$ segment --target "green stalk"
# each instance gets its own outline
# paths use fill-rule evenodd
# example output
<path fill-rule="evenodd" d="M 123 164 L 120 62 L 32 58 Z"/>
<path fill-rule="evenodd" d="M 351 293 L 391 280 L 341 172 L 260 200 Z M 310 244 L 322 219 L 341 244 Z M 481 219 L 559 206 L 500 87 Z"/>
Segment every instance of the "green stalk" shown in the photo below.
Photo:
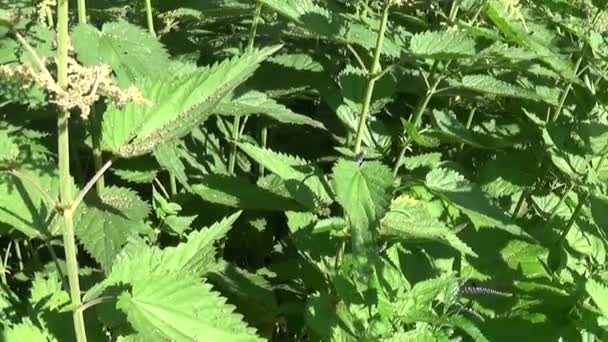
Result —
<path fill-rule="evenodd" d="M 521 194 L 519 198 L 515 208 L 512 214 L 512 219 L 516 219 L 516 218 L 520 211 L 522 207 L 525 202 L 527 194 L 527 189 L 524 189 Z"/>
<path fill-rule="evenodd" d="M 96 106 L 94 104 L 93 108 L 94 114 L 93 122 L 95 122 L 91 130 L 91 134 L 93 151 L 93 160 L 95 171 L 98 172 L 102 168 L 104 164 L 103 157 L 103 153 L 101 147 L 101 129 L 99 124 L 100 120 L 97 116 L 96 110 Z M 102 174 L 96 183 L 96 190 L 99 195 L 105 188 L 105 178 Z"/>
<path fill-rule="evenodd" d="M 566 198 L 567 198 L 574 187 L 574 183 L 571 183 L 562 195 L 556 205 L 551 211 L 548 219 L 547 222 L 550 222 L 555 215 L 557 211 L 561 206 L 564 202 Z"/>
<path fill-rule="evenodd" d="M 588 195 L 584 195 L 586 196 L 579 197 L 579 202 L 575 208 L 565 228 L 560 237 L 560 240 L 563 241 L 566 237 L 568 233 L 573 225 L 583 207 Z"/>
<path fill-rule="evenodd" d="M 86 10 L 86 0 L 79 0 L 77 1 L 78 15 L 78 20 L 80 24 L 85 24 L 87 23 Z"/>
<path fill-rule="evenodd" d="M 267 147 L 268 133 L 268 126 L 264 124 L 264 125 L 261 130 L 260 135 L 260 141 L 262 149 Z M 265 169 L 263 165 L 259 163 L 259 177 L 263 177 L 264 175 Z"/>
<path fill-rule="evenodd" d="M 15 248 L 16 254 L 18 261 L 18 267 L 19 271 L 23 271 L 24 269 L 23 258 L 19 241 L 15 241 Z"/>
<path fill-rule="evenodd" d="M 229 156 L 228 169 L 229 173 L 233 174 L 234 172 L 236 162 L 236 158 L 238 150 L 238 142 L 240 138 L 239 132 L 240 124 L 240 116 L 235 116 L 233 120 L 232 135 L 232 148 Z M 258 22 L 261 12 L 262 6 L 260 2 L 256 6 L 253 21 L 249 33 L 247 51 L 251 51 L 254 46 L 255 37 L 257 30 L 257 26 Z"/>
<path fill-rule="evenodd" d="M 73 223 L 73 212 L 70 207 L 72 199 L 72 190 L 70 172 L 69 149 L 69 112 L 61 111 L 58 115 L 58 152 L 59 166 L 60 198 L 64 223 L 63 232 L 64 248 L 72 308 L 77 308 L 81 306 L 81 300 L 77 254 Z M 68 11 L 69 7 L 68 0 L 58 0 L 57 9 L 57 59 L 58 85 L 64 89 L 68 89 L 68 66 L 67 62 L 68 54 Z M 87 342 L 87 337 L 82 312 L 73 311 L 73 320 L 76 338 L 77 342 Z M 84 5 L 84 1 L 79 1 L 78 4 Z M 79 15 L 85 13 L 79 11 Z"/>
<path fill-rule="evenodd" d="M 176 196 L 177 194 L 177 184 L 175 176 L 171 175 L 170 176 L 170 190 L 171 196 Z"/>
<path fill-rule="evenodd" d="M 156 37 L 153 20 L 151 0 L 145 0 L 146 10 L 146 15 L 148 28 L 149 32 L 152 36 Z"/>
<path fill-rule="evenodd" d="M 418 128 L 420 124 L 424 113 L 432 97 L 435 93 L 439 84 L 441 81 L 441 77 L 437 77 L 430 86 L 423 98 L 421 98 L 416 107 L 413 117 L 413 122 L 415 127 Z M 393 175 L 396 176 L 403 162 L 407 149 L 409 145 L 409 140 L 404 145 L 400 152 L 396 163 L 393 169 Z M 432 68 L 431 74 L 433 74 L 436 64 Z"/>
<path fill-rule="evenodd" d="M 551 118 L 551 122 L 556 122 L 560 115 L 564 106 L 566 100 L 572 88 L 572 82 L 569 82 L 563 92 L 561 96 L 557 107 Z M 575 67 L 575 73 L 577 73 L 579 69 L 583 59 L 584 54 L 583 56 L 582 54 L 576 62 Z"/>
<path fill-rule="evenodd" d="M 380 25 L 375 48 L 373 61 L 368 74 L 368 81 L 366 89 L 364 101 L 362 106 L 355 141 L 354 151 L 355 156 L 361 152 L 361 146 L 363 138 L 363 133 L 369 112 L 377 75 L 380 71 L 380 63 L 379 63 L 384 41 L 384 37 L 388 20 L 389 11 L 392 1 L 390 0 L 386 0 Z"/>

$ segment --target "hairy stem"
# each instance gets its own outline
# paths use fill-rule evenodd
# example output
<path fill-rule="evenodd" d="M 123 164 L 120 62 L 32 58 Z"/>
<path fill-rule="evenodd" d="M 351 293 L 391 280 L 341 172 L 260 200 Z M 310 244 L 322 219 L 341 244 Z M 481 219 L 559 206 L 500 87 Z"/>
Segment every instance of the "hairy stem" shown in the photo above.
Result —
<path fill-rule="evenodd" d="M 551 122 L 556 122 L 560 115 L 563 109 L 566 100 L 572 88 L 572 82 L 568 82 L 568 83 L 561 96 L 558 105 L 551 118 Z M 581 55 L 576 62 L 575 67 L 575 73 L 577 73 L 579 69 L 583 59 L 584 55 Z"/>
<path fill-rule="evenodd" d="M 560 239 L 563 241 L 572 227 L 584 205 L 588 196 L 589 195 L 585 195 L 583 196 L 579 196 L 579 202 L 575 208 L 567 224 L 565 229 L 562 232 Z"/>
<path fill-rule="evenodd" d="M 425 112 L 428 105 L 432 97 L 436 93 L 437 87 L 441 81 L 441 77 L 437 77 L 437 78 L 433 80 L 424 96 L 419 101 L 414 112 L 412 122 L 417 130 L 421 122 L 423 113 Z M 397 160 L 393 169 L 393 174 L 395 177 L 398 173 L 401 166 L 402 166 L 406 151 L 409 145 L 409 139 L 404 145 L 399 154 Z M 436 67 L 436 63 L 432 66 L 431 77 Z"/>
<path fill-rule="evenodd" d="M 146 12 L 147 24 L 149 32 L 152 36 L 156 37 L 156 35 L 154 27 L 152 12 L 152 7 L 151 0 L 146 0 L 145 2 L 146 8 Z"/>
<path fill-rule="evenodd" d="M 360 153 L 363 137 L 363 133 L 366 125 L 376 80 L 377 80 L 376 75 L 380 70 L 380 58 L 384 42 L 384 37 L 388 20 L 389 10 L 391 5 L 391 1 L 387 0 L 383 12 L 382 20 L 381 20 L 374 53 L 374 57 L 368 74 L 368 82 L 366 88 L 364 101 L 362 105 L 359 120 L 355 141 L 354 149 L 353 151 L 355 155 Z"/>
<path fill-rule="evenodd" d="M 551 211 L 548 219 L 547 222 L 550 222 L 553 218 L 570 193 L 573 189 L 575 184 L 571 183 L 561 196 L 558 202 L 555 206 Z"/>
<path fill-rule="evenodd" d="M 264 124 L 260 132 L 260 143 L 262 148 L 266 148 L 267 147 L 268 139 L 268 126 Z M 258 173 L 259 177 L 263 177 L 265 172 L 265 167 L 261 164 L 259 164 Z"/>
<path fill-rule="evenodd" d="M 229 173 L 233 174 L 235 168 L 236 160 L 238 149 L 238 142 L 240 138 L 239 131 L 240 126 L 241 122 L 239 116 L 235 116 L 233 120 L 232 135 L 232 148 L 230 152 L 228 165 L 228 169 Z M 256 6 L 254 15 L 248 38 L 247 51 L 251 51 L 254 47 L 255 37 L 257 30 L 258 19 L 260 17 L 262 6 L 259 2 Z"/>
<path fill-rule="evenodd" d="M 19 241 L 15 241 L 15 250 L 18 262 L 18 267 L 19 271 L 23 271 L 24 267 L 23 260 L 23 258 Z"/>
<path fill-rule="evenodd" d="M 6 273 L 8 273 L 8 268 L 7 270 L 8 264 L 8 259 L 10 255 L 10 251 L 12 246 L 13 241 L 11 239 L 8 244 L 4 257 L 2 260 L 2 267 L 0 276 L 4 285 L 7 285 Z"/>
<path fill-rule="evenodd" d="M 79 0 L 77 1 L 78 17 L 78 22 L 81 24 L 85 24 L 87 23 L 86 6 L 86 0 Z"/>
<path fill-rule="evenodd" d="M 73 219 L 73 212 L 70 207 L 72 199 L 72 191 L 69 155 L 69 112 L 61 110 L 58 115 L 58 149 L 60 192 L 60 200 L 64 209 L 61 213 L 64 221 L 63 234 L 64 247 L 70 292 L 71 303 L 74 308 L 80 307 L 81 300 L 77 254 L 77 249 L 74 232 Z M 58 85 L 64 89 L 68 88 L 68 19 L 68 0 L 58 0 L 57 9 L 57 61 Z M 87 340 L 82 312 L 73 311 L 73 320 L 76 338 L 77 342 L 86 342 Z"/>
<path fill-rule="evenodd" d="M 528 190 L 526 189 L 524 189 L 521 194 L 516 205 L 514 210 L 512 214 L 512 219 L 515 219 L 521 210 L 528 194 Z"/>

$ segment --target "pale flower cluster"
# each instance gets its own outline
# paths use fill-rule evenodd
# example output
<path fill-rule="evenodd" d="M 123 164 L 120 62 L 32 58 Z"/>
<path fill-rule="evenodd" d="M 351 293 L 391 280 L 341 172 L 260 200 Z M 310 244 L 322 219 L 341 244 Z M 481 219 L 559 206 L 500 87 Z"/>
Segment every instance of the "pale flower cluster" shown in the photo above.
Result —
<path fill-rule="evenodd" d="M 68 86 L 67 92 L 58 85 L 48 71 L 38 72 L 29 64 L 7 65 L 0 66 L 0 78 L 12 79 L 20 77 L 25 89 L 35 83 L 39 85 L 50 94 L 50 102 L 57 105 L 61 111 L 68 111 L 78 107 L 83 119 L 88 119 L 93 104 L 100 99 L 101 94 L 111 98 L 117 105 L 122 106 L 131 101 L 137 104 L 149 104 L 149 101 L 145 100 L 137 88 L 131 85 L 126 91 L 113 84 L 110 78 L 110 69 L 106 66 L 84 67 L 72 58 L 68 58 Z"/>

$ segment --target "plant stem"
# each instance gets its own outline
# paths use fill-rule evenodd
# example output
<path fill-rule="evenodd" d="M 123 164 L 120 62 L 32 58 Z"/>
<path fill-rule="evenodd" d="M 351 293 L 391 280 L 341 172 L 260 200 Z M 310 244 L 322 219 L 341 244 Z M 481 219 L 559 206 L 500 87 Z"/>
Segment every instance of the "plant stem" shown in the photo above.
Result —
<path fill-rule="evenodd" d="M 472 122 L 476 112 L 477 107 L 473 107 L 475 108 L 472 108 L 467 119 L 466 126 L 465 126 L 468 131 L 471 128 Z M 462 151 L 464 147 L 465 144 L 463 142 L 460 146 L 460 150 Z"/>
<path fill-rule="evenodd" d="M 568 83 L 561 96 L 557 107 L 551 118 L 551 122 L 556 122 L 560 115 L 564 106 L 566 100 L 572 88 L 572 82 L 568 82 Z M 575 67 L 575 73 L 577 73 L 583 60 L 584 54 L 580 56 L 576 62 Z"/>
<path fill-rule="evenodd" d="M 8 244 L 6 251 L 6 252 L 2 261 L 2 268 L 0 276 L 4 285 L 7 285 L 6 273 L 8 272 L 8 259 L 10 255 L 10 251 L 12 246 L 12 239 Z"/>
<path fill-rule="evenodd" d="M 86 1 L 84 0 L 79 0 L 77 1 L 78 15 L 78 20 L 80 24 L 85 24 L 87 23 L 86 10 Z"/>
<path fill-rule="evenodd" d="M 574 183 L 571 183 L 562 195 L 556 205 L 551 211 L 548 219 L 547 222 L 550 222 L 555 215 L 557 211 L 561 206 L 570 193 L 574 187 Z"/>
<path fill-rule="evenodd" d="M 261 130 L 260 135 L 260 141 L 262 149 L 267 147 L 268 133 L 268 127 L 265 123 Z M 264 176 L 265 169 L 263 165 L 259 163 L 259 170 L 258 174 L 260 178 Z"/>
<path fill-rule="evenodd" d="M 238 142 L 240 138 L 239 134 L 240 122 L 240 116 L 235 116 L 233 120 L 232 135 L 232 148 L 229 156 L 228 169 L 229 173 L 233 174 L 235 168 L 236 160 L 238 149 Z M 259 2 L 256 6 L 254 15 L 251 27 L 249 33 L 247 51 L 251 51 L 254 46 L 255 37 L 257 30 L 258 19 L 260 17 L 262 6 Z"/>
<path fill-rule="evenodd" d="M 103 153 L 101 147 L 101 135 L 100 118 L 97 116 L 95 104 L 92 109 L 94 112 L 94 117 L 92 121 L 91 134 L 93 151 L 93 160 L 95 171 L 98 173 L 102 168 L 104 164 L 103 159 Z M 105 178 L 102 172 L 96 183 L 96 190 L 98 194 L 102 193 L 105 188 Z"/>
<path fill-rule="evenodd" d="M 153 20 L 151 0 L 145 0 L 146 10 L 146 14 L 148 29 L 150 34 L 154 37 L 156 37 Z"/>
<path fill-rule="evenodd" d="M 24 267 L 23 260 L 23 258 L 20 245 L 18 241 L 15 241 L 15 250 L 18 262 L 18 267 L 19 271 L 23 271 Z"/>
<path fill-rule="evenodd" d="M 64 221 L 63 233 L 64 247 L 70 292 L 71 303 L 74 308 L 80 307 L 81 303 L 77 251 L 73 223 L 73 211 L 71 210 L 72 190 L 69 155 L 69 112 L 61 110 L 58 116 L 58 153 L 59 165 L 60 199 L 63 209 L 62 214 Z M 58 0 L 57 9 L 57 61 L 58 85 L 66 91 L 68 87 L 68 66 L 67 62 L 68 52 L 68 11 L 69 7 L 68 0 Z M 73 320 L 76 338 L 77 342 L 87 342 L 87 337 L 82 312 L 73 311 Z M 84 1 L 78 1 L 79 6 L 83 5 L 82 12 L 79 11 L 79 15 L 84 15 Z"/>
<path fill-rule="evenodd" d="M 587 198 L 587 194 L 583 196 L 579 196 L 579 202 L 575 208 L 565 228 L 560 237 L 560 238 L 563 242 L 578 216 Z"/>
<path fill-rule="evenodd" d="M 442 77 L 438 77 L 433 80 L 423 98 L 421 98 L 416 107 L 413 117 L 413 124 L 417 130 L 421 122 L 422 116 L 426 109 L 433 95 L 435 94 L 437 87 L 441 81 Z M 400 152 L 396 163 L 393 169 L 393 175 L 396 176 L 403 162 L 407 149 L 409 145 L 409 139 L 404 145 Z M 433 74 L 436 66 L 436 62 L 432 67 L 431 74 Z"/>
<path fill-rule="evenodd" d="M 177 195 L 177 184 L 176 179 L 174 175 L 170 175 L 170 180 L 169 178 L 170 184 L 170 190 L 171 196 L 173 196 Z"/>
<path fill-rule="evenodd" d="M 521 194 L 519 198 L 515 208 L 512 214 L 512 219 L 515 219 L 520 211 L 522 207 L 525 202 L 527 194 L 527 189 L 524 189 Z"/>
<path fill-rule="evenodd" d="M 112 160 L 110 160 L 104 164 L 106 165 L 101 166 L 95 175 L 94 175 L 80 192 L 76 198 L 71 204 L 71 211 L 75 212 L 80 204 L 83 200 L 86 195 L 96 183 L 98 183 L 102 178 L 104 173 L 112 164 Z"/>
<path fill-rule="evenodd" d="M 374 57 L 368 75 L 368 81 L 366 89 L 364 101 L 362 106 L 355 141 L 354 151 L 355 156 L 361 152 L 361 146 L 363 138 L 363 133 L 367 120 L 376 80 L 376 75 L 380 70 L 380 63 L 379 63 L 384 41 L 384 37 L 388 20 L 389 11 L 392 0 L 386 0 L 385 6 L 383 12 L 382 20 L 381 20 L 374 53 Z"/>

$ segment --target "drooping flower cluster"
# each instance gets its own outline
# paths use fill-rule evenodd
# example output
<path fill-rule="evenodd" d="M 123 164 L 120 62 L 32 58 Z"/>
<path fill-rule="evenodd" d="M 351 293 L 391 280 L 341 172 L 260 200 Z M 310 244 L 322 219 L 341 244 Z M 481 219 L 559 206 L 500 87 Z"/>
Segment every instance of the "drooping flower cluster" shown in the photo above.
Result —
<path fill-rule="evenodd" d="M 102 95 L 106 96 L 114 101 L 117 105 L 122 106 L 129 102 L 133 102 L 137 104 L 149 104 L 149 101 L 145 100 L 137 88 L 132 86 L 124 90 L 112 83 L 110 76 L 110 69 L 104 65 L 89 67 L 82 66 L 72 58 L 68 58 L 68 82 L 69 86 L 67 90 L 62 89 L 55 81 L 48 71 L 38 72 L 30 64 L 6 65 L 0 66 L 0 78 L 19 78 L 24 87 L 30 87 L 34 82 L 49 93 L 50 102 L 56 104 L 62 112 L 78 108 L 83 119 L 88 119 L 93 104 L 99 100 Z"/>

